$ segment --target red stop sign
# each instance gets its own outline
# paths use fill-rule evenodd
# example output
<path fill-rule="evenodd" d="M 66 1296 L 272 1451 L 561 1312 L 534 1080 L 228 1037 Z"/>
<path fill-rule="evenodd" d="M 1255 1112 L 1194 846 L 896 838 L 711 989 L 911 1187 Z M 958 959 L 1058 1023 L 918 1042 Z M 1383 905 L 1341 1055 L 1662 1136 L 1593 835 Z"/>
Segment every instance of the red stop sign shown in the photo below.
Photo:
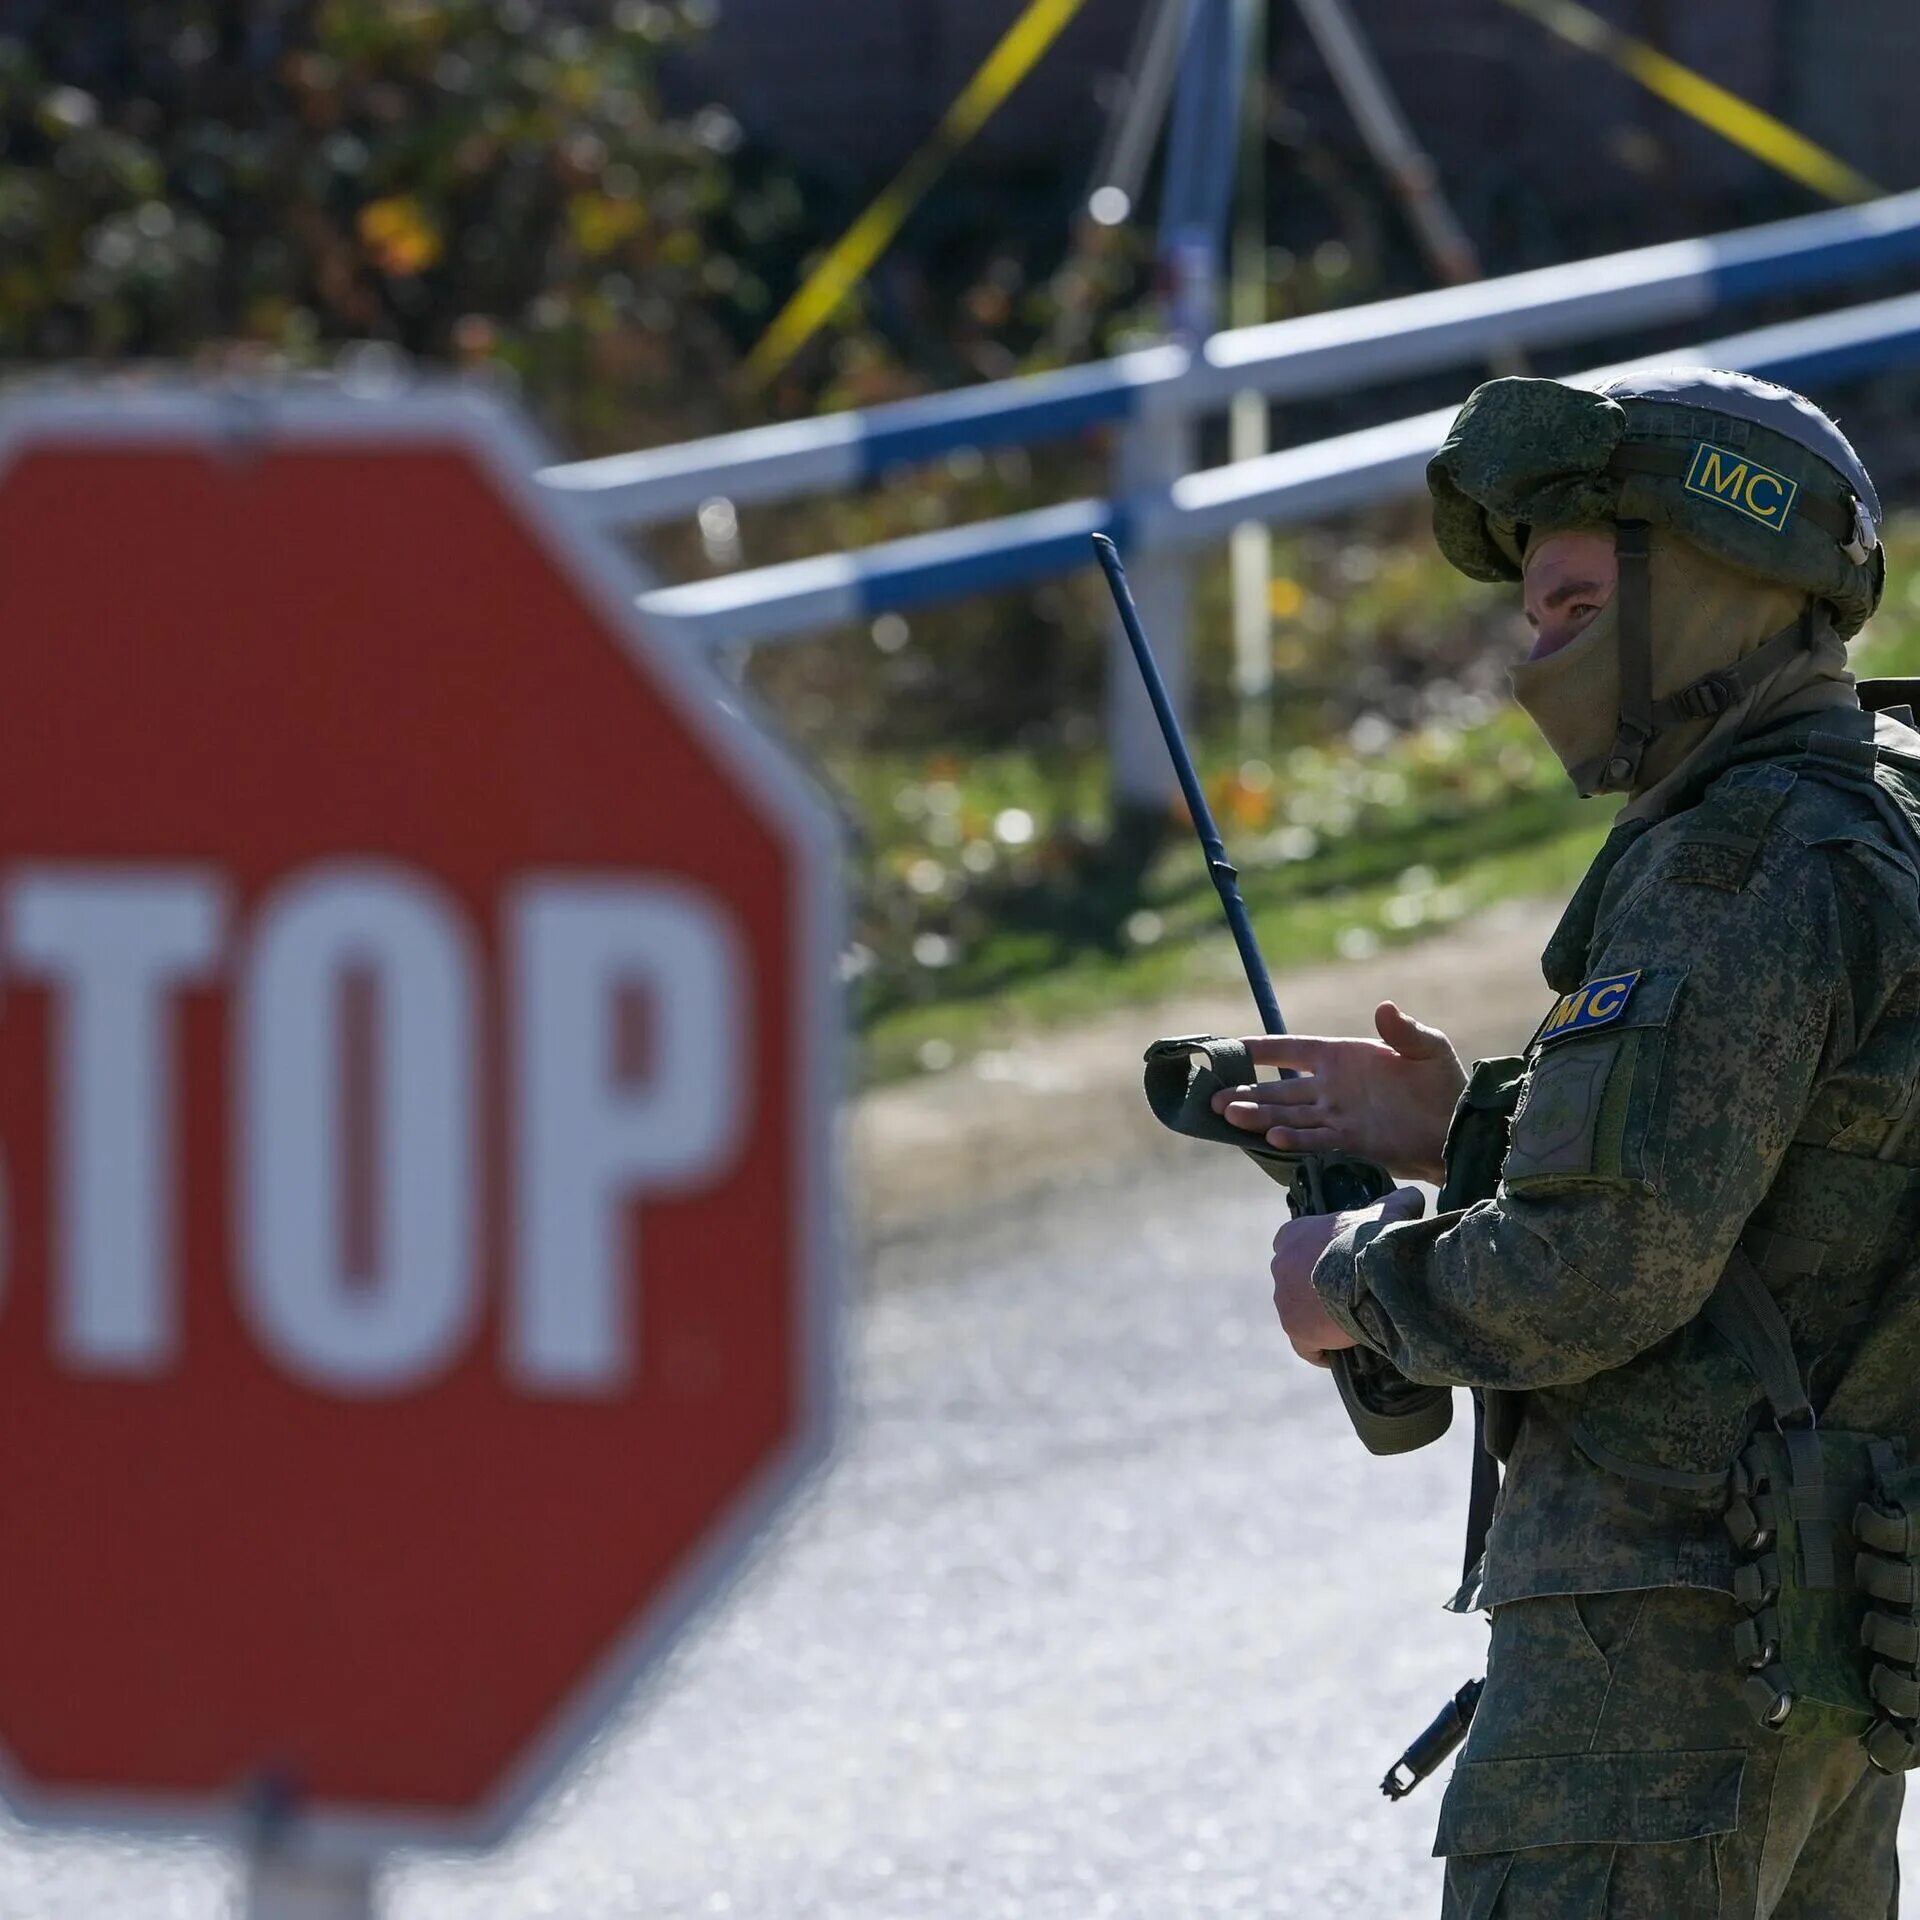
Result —
<path fill-rule="evenodd" d="M 643 643 L 619 566 L 561 526 L 530 480 L 541 455 L 497 408 L 469 398 L 117 396 L 22 403 L 0 414 L 0 1544 L 0 1733 L 9 1796 L 30 1813 L 233 1829 L 263 1789 L 290 1796 L 317 1844 L 491 1838 L 597 1722 L 826 1444 L 835 840 L 824 809 L 697 664 Z"/>

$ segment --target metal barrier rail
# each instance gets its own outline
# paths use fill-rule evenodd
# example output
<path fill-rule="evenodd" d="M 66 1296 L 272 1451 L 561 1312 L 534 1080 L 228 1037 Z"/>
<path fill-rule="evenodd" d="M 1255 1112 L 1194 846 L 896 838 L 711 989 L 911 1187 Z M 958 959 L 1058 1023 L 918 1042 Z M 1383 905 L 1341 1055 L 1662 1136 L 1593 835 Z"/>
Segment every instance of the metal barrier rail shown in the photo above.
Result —
<path fill-rule="evenodd" d="M 648 593 L 640 602 L 643 612 L 697 643 L 740 643 L 784 639 L 926 603 L 1029 582 L 1092 563 L 1087 536 L 1098 530 L 1138 548 L 1173 552 L 1218 541 L 1243 522 L 1292 523 L 1417 491 L 1455 410 L 1450 407 L 1245 462 L 1187 475 L 1166 488 L 1117 502 L 1079 501 L 845 553 L 783 564 Z M 1721 365 L 1797 383 L 1841 380 L 1920 360 L 1920 293 L 1739 334 L 1656 358 L 1660 363 Z M 1644 359 L 1569 377 L 1587 383 Z"/>
<path fill-rule="evenodd" d="M 876 408 L 550 468 L 539 477 L 593 524 L 638 526 L 684 515 L 719 493 L 738 503 L 765 502 L 866 485 L 898 467 L 931 461 L 955 450 L 1029 444 L 1098 426 L 1205 412 L 1248 390 L 1284 399 L 1348 388 L 1472 360 L 1502 347 L 1539 346 L 1702 316 L 1720 306 L 1853 277 L 1920 258 L 1920 190 L 1881 200 L 1708 238 L 1670 244 L 1214 335 L 1198 354 L 1164 345 L 1081 367 Z"/>

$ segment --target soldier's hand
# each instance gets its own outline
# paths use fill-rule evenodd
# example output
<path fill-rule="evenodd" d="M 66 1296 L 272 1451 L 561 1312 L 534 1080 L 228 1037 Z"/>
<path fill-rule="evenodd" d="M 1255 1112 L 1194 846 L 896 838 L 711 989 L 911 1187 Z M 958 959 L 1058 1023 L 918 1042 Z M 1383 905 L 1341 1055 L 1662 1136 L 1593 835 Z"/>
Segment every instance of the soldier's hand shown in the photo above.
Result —
<path fill-rule="evenodd" d="M 1285 1332 L 1299 1357 L 1322 1368 L 1330 1365 L 1329 1353 L 1358 1344 L 1331 1316 L 1312 1286 L 1313 1269 L 1335 1235 L 1359 1220 L 1405 1221 L 1420 1218 L 1426 1199 L 1418 1189 L 1401 1187 L 1370 1208 L 1339 1214 L 1305 1215 L 1289 1221 L 1276 1233 L 1270 1266 L 1275 1306 Z"/>
<path fill-rule="evenodd" d="M 1221 1090 L 1213 1096 L 1212 1107 L 1236 1127 L 1262 1135 L 1276 1148 L 1299 1152 L 1348 1152 L 1376 1162 L 1403 1176 L 1440 1182 L 1446 1132 L 1466 1076 L 1448 1036 L 1409 1017 L 1390 1001 L 1375 1010 L 1380 1040 L 1283 1035 L 1250 1037 L 1245 1043 L 1255 1063 L 1292 1069 L 1298 1077 Z"/>

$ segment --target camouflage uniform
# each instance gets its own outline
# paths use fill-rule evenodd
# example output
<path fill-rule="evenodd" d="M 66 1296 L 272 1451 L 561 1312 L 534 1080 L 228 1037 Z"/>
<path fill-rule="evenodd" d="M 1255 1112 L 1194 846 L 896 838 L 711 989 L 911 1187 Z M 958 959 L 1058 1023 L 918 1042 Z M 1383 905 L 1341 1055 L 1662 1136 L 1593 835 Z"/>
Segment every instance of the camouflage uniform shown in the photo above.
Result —
<path fill-rule="evenodd" d="M 1441 1814 L 1450 1915 L 1888 1914 L 1902 1781 L 1870 1771 L 1859 1741 L 1786 1740 L 1755 1723 L 1731 1652 L 1733 1550 L 1716 1499 L 1644 1484 L 1595 1461 L 1642 1462 L 1679 1474 L 1723 1470 L 1757 1415 L 1754 1381 L 1697 1316 L 1739 1240 L 1759 1250 L 1822 1412 L 1920 1442 L 1920 1398 L 1883 1351 L 1862 1371 L 1862 1341 L 1907 1265 L 1920 1209 L 1920 1132 L 1903 1132 L 1920 1073 L 1920 876 L 1869 792 L 1845 781 L 1871 761 L 1875 719 L 1848 708 L 1777 729 L 1700 774 L 1696 804 L 1616 828 L 1547 948 L 1543 971 L 1556 991 L 1631 981 L 1599 996 L 1596 1022 L 1551 1013 L 1524 1057 L 1477 1066 L 1449 1143 L 1450 1165 L 1491 1123 L 1507 1148 L 1496 1195 L 1416 1223 L 1348 1230 L 1315 1267 L 1315 1286 L 1337 1321 L 1415 1381 L 1500 1389 L 1508 1468 L 1478 1596 L 1495 1614 L 1489 1685 Z M 1920 765 L 1920 736 L 1881 718 L 1879 745 Z"/>
<path fill-rule="evenodd" d="M 1765 1914 L 1776 1920 L 1876 1920 L 1895 1911 L 1898 1870 L 1894 1847 L 1904 1780 L 1872 1770 L 1857 1742 L 1790 1741 L 1763 1731 L 1744 1707 L 1727 1652 L 1735 1608 L 1723 1595 L 1670 1589 L 1540 1597 L 1496 1609 L 1488 1688 L 1443 1808 L 1437 1850 L 1448 1856 L 1443 1920 L 1529 1920 L 1549 1914 L 1572 1920 L 1697 1920 Z"/>
<path fill-rule="evenodd" d="M 1783 1733 L 1761 1725 L 1735 1649 L 1737 1557 L 1727 1521 L 1729 1467 L 1770 1410 L 1755 1373 L 1711 1321 L 1721 1279 L 1743 1258 L 1777 1307 L 1822 1433 L 1856 1428 L 1920 1455 L 1920 1125 L 1920 733 L 1843 704 L 1717 746 L 1687 771 L 1661 812 L 1617 825 L 1542 957 L 1557 1002 L 1522 1057 L 1478 1064 L 1454 1119 L 1439 1212 L 1423 1222 L 1349 1227 L 1315 1266 L 1314 1286 L 1336 1322 L 1413 1382 L 1485 1390 L 1491 1444 L 1507 1466 L 1476 1597 L 1494 1616 L 1488 1685 L 1443 1806 L 1436 1851 L 1448 1859 L 1446 1913 L 1458 1920 L 1551 1916 L 1882 1916 L 1895 1910 L 1901 1774 L 1875 1770 L 1861 1742 L 1804 1713 Z M 1672 515 L 1691 538 L 1721 539 L 1720 522 L 1685 499 L 1695 475 L 1622 447 L 1620 409 L 1539 382 L 1469 403 L 1435 471 L 1436 530 L 1454 563 L 1484 579 L 1517 575 L 1512 528 Z M 1724 557 L 1800 585 L 1848 633 L 1879 598 L 1881 558 L 1834 507 L 1823 522 L 1726 518 Z M 1632 412 L 1634 431 L 1716 433 L 1778 465 L 1807 440 L 1669 409 L 1659 397 Z M 1516 456 L 1509 430 L 1533 407 L 1552 419 Z M 1629 791 L 1636 759 L 1594 769 L 1591 785 Z"/>

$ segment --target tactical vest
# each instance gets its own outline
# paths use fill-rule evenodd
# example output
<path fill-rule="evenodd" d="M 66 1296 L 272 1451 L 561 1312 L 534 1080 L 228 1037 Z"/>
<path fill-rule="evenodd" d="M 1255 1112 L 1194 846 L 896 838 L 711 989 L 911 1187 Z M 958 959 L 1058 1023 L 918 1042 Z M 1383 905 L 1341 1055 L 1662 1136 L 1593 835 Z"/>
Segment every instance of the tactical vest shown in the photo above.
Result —
<path fill-rule="evenodd" d="M 1846 1150 L 1812 1138 L 1795 1141 L 1700 1314 L 1632 1362 L 1569 1388 L 1482 1395 L 1486 1450 L 1504 1461 L 1525 1417 L 1550 1419 L 1594 1465 L 1660 1498 L 1722 1513 L 1733 1548 L 1730 1586 L 1743 1612 L 1735 1643 L 1756 1717 L 1784 1733 L 1858 1736 L 1884 1772 L 1920 1766 L 1920 1383 L 1910 1357 L 1920 1349 L 1920 1054 L 1915 1057 L 1904 1112 L 1877 1144 Z M 1885 833 L 1874 838 L 1905 856 L 1920 881 L 1920 754 L 1815 731 L 1791 747 L 1761 739 L 1715 764 L 1688 805 L 1716 781 L 1716 829 L 1697 850 L 1738 887 L 1792 781 L 1739 773 L 1766 766 L 1863 797 Z M 1454 1117 L 1443 1210 L 1494 1196 L 1521 1083 L 1510 1062 L 1477 1068 Z M 1562 961 L 1580 965 L 1611 862 L 1602 857 L 1561 924 Z M 1914 724 L 1899 705 L 1920 687 L 1883 681 L 1861 687 L 1863 704 Z M 1908 983 L 1920 1015 L 1920 980 Z"/>

